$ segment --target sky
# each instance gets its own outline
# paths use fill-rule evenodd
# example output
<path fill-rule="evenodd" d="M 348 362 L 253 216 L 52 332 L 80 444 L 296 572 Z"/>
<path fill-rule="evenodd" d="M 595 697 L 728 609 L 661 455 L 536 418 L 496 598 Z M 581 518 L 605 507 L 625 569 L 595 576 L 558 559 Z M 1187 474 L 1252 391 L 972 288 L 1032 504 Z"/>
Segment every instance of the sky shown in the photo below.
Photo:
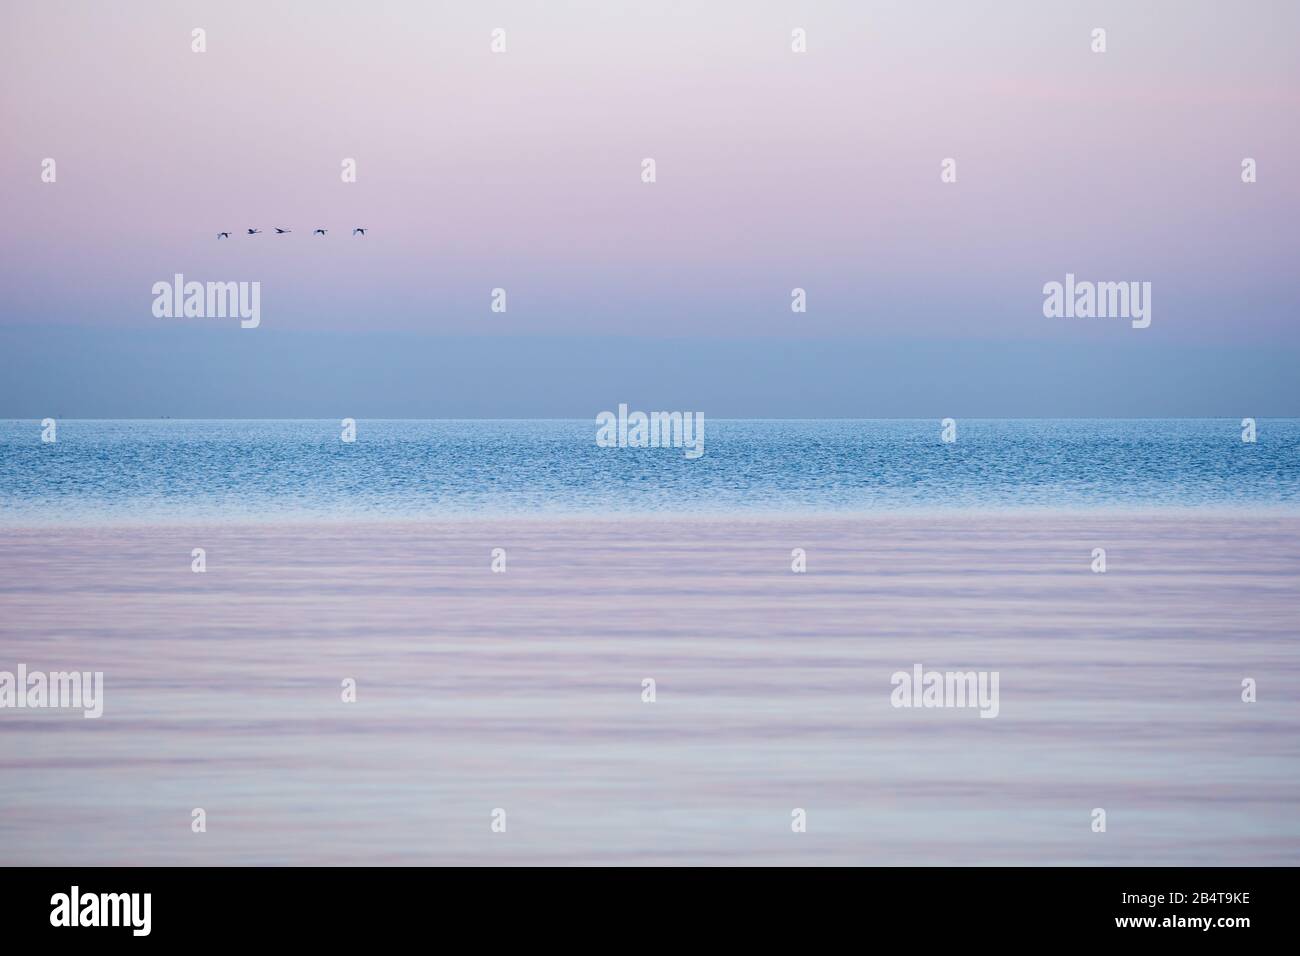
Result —
<path fill-rule="evenodd" d="M 203 2 L 55 2 L 0 7 L 0 417 L 332 417 L 587 417 L 625 401 L 734 417 L 1298 415 L 1300 187 L 1299 5 L 1288 2 L 767 2 Z M 1126 320 L 1044 317 L 1042 286 L 1069 273 L 1084 279 L 1152 283 L 1152 326 L 1134 330 Z M 262 323 L 154 316 L 152 286 L 179 273 L 192 281 L 259 281 Z M 1256 159 L 1258 182 L 1241 182 L 1242 158 Z M 806 289 L 808 312 L 790 311 L 793 288 Z M 956 159 L 957 182 L 940 182 L 941 161 Z M 807 53 L 790 51 L 794 28 L 807 30 Z M 507 312 L 490 311 L 492 289 L 506 289 Z M 1107 52 L 1091 52 L 1093 28 L 1106 28 Z M 356 159 L 357 182 L 341 181 L 343 159 Z M 43 159 L 56 159 L 57 181 L 41 182 Z M 206 53 L 191 51 L 193 28 L 206 30 Z M 643 158 L 656 160 L 656 182 L 641 182 Z M 493 29 L 505 30 L 506 53 L 490 51 Z"/>

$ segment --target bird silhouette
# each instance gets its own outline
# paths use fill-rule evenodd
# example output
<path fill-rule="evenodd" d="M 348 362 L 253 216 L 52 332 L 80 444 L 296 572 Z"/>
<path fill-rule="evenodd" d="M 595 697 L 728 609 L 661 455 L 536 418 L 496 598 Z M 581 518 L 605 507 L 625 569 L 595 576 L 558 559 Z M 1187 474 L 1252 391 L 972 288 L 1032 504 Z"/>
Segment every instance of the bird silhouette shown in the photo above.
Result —
<path fill-rule="evenodd" d="M 220 232 L 217 234 L 217 238 L 220 239 L 229 238 L 230 232 Z"/>
<path fill-rule="evenodd" d="M 275 227 L 276 234 L 280 235 L 285 234 L 291 232 L 291 230 L 278 227 Z"/>
<path fill-rule="evenodd" d="M 319 235 L 323 236 L 326 235 L 327 231 L 326 229 L 321 229 L 319 228 L 314 231 L 313 235 Z"/>
<path fill-rule="evenodd" d="M 250 228 L 247 231 L 247 235 L 252 236 L 261 233 L 262 230 L 258 229 Z"/>
<path fill-rule="evenodd" d="M 356 236 L 355 235 L 359 234 L 363 236 L 366 234 L 366 229 L 361 227 L 354 228 L 352 235 Z"/>

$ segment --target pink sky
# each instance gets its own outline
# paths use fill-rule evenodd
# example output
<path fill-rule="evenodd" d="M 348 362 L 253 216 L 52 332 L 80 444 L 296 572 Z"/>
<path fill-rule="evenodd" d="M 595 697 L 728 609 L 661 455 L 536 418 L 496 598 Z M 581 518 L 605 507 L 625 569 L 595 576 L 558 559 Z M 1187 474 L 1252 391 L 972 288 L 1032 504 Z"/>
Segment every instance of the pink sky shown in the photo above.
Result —
<path fill-rule="evenodd" d="M 1069 272 L 1098 279 L 1153 281 L 1157 306 L 1151 334 L 1189 341 L 1295 340 L 1297 239 L 1300 73 L 1292 48 L 1300 17 L 1294 4 L 1128 3 L 715 3 L 475 3 L 232 3 L 46 3 L 6 9 L 0 43 L 4 127 L 0 187 L 8 228 L 0 232 L 0 322 L 148 326 L 150 284 L 180 271 L 190 278 L 260 280 L 277 328 L 422 328 L 438 332 L 738 335 L 1098 338 L 1110 330 L 1042 319 L 1040 286 Z M 241 238 L 246 226 L 294 228 L 290 237 Z M 508 289 L 510 314 L 489 316 L 489 290 Z M 791 316 L 792 287 L 808 288 L 810 313 Z M 1259 160 L 1259 183 L 1239 182 L 1241 157 Z M 940 184 L 939 161 L 957 158 L 958 183 Z M 790 53 L 790 30 L 807 28 L 809 53 Z M 1092 27 L 1108 29 L 1108 53 L 1089 52 Z M 340 182 L 341 158 L 357 158 L 359 182 Z M 656 158 L 659 182 L 639 182 L 639 161 Z M 207 29 L 208 53 L 190 52 L 190 29 Z M 507 30 L 507 54 L 488 52 L 493 27 Z M 57 159 L 58 183 L 40 183 L 40 161 Z M 372 229 L 363 242 L 345 235 L 356 224 Z"/>

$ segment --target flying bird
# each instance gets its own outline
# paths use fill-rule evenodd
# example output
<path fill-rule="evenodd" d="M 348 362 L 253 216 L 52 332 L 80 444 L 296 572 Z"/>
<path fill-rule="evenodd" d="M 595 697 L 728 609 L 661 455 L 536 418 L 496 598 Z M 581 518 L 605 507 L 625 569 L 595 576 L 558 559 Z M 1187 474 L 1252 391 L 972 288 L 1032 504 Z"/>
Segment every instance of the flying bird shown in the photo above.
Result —
<path fill-rule="evenodd" d="M 314 231 L 313 235 L 319 235 L 323 236 L 326 235 L 327 231 L 326 229 L 321 229 L 319 228 Z"/>
<path fill-rule="evenodd" d="M 220 239 L 229 238 L 230 232 L 220 232 L 217 234 L 217 238 Z"/>
<path fill-rule="evenodd" d="M 355 235 L 359 234 L 363 236 L 366 234 L 366 229 L 361 227 L 354 228 L 352 235 L 356 236 Z"/>
<path fill-rule="evenodd" d="M 247 235 L 252 236 L 261 233 L 260 229 L 249 228 L 247 231 Z"/>
<path fill-rule="evenodd" d="M 284 229 L 277 227 L 275 227 L 276 234 L 284 234 L 292 231 L 288 229 Z"/>

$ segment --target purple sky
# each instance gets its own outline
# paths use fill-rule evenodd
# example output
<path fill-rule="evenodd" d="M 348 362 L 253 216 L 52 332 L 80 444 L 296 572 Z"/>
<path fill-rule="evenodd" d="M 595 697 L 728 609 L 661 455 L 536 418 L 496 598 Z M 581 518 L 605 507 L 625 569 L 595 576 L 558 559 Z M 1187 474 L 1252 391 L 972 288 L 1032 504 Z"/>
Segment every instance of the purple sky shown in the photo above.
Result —
<path fill-rule="evenodd" d="M 1138 335 L 1172 347 L 1297 349 L 1300 182 L 1300 5 L 1292 3 L 775 3 L 412 3 L 42 3 L 5 6 L 0 34 L 0 206 L 0 327 L 69 325 L 145 335 L 158 328 L 149 287 L 179 271 L 194 280 L 260 280 L 263 330 L 424 333 L 430 336 L 576 337 L 862 340 L 882 343 L 1059 343 L 1052 360 L 1068 364 L 1072 343 L 1126 350 Z M 1153 325 L 1137 332 L 1121 321 L 1044 319 L 1040 287 L 1070 271 L 1083 278 L 1153 282 Z M 94 372 L 110 390 L 114 371 L 81 354 L 66 369 Z M 1239 163 L 1247 155 L 1259 161 L 1259 183 L 1242 184 Z M 242 238 L 246 226 L 294 229 L 293 235 Z M 808 314 L 789 312 L 792 287 L 808 289 Z M 491 288 L 508 290 L 508 314 L 488 311 Z M 792 28 L 807 28 L 809 52 L 790 53 Z M 939 182 L 940 160 L 957 159 L 958 183 Z M 488 52 L 493 27 L 507 30 L 508 53 Z M 358 183 L 339 181 L 344 156 L 358 160 Z M 1108 52 L 1090 52 L 1090 30 L 1106 27 Z M 40 182 L 42 158 L 57 159 L 58 183 Z M 639 164 L 655 157 L 659 182 L 640 183 Z M 208 52 L 191 53 L 191 28 L 206 28 Z M 999 376 L 987 362 L 972 371 L 971 387 Z M 372 230 L 363 241 L 346 235 L 357 224 Z M 0 390 L 0 416 L 15 398 Z"/>

